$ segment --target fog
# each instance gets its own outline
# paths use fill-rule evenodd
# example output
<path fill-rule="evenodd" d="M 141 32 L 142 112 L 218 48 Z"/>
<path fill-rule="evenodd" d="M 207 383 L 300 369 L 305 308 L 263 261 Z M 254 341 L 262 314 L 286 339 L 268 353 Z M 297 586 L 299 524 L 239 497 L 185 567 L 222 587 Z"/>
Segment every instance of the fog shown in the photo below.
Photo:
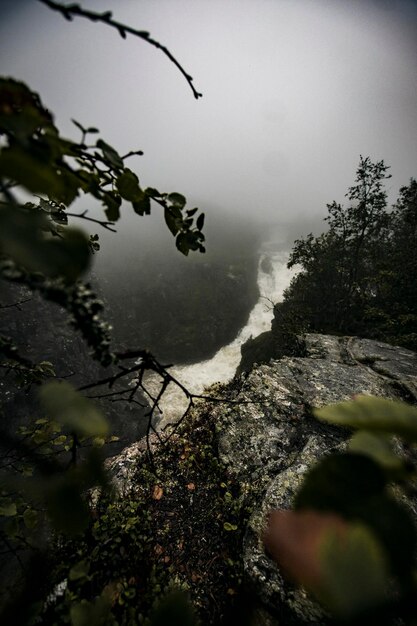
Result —
<path fill-rule="evenodd" d="M 25 81 L 55 114 L 57 125 L 66 136 L 79 137 L 71 118 L 99 128 L 103 138 L 122 154 L 134 149 L 144 150 L 144 156 L 131 158 L 130 167 L 138 172 L 142 185 L 165 191 L 178 191 L 207 214 L 207 257 L 230 244 L 232 250 L 252 232 L 255 239 L 293 237 L 322 230 L 327 202 L 340 201 L 353 181 L 360 154 L 391 165 L 390 200 L 394 202 L 399 188 L 417 173 L 417 4 L 406 0 L 87 0 L 81 5 L 94 10 L 112 10 L 116 20 L 150 32 L 153 38 L 166 45 L 190 75 L 203 97 L 196 101 L 184 77 L 162 52 L 143 41 L 129 36 L 124 41 L 113 29 L 77 17 L 70 23 L 35 0 L 3 0 L 0 10 L 0 72 Z M 104 246 L 94 265 L 99 275 L 142 269 L 143 254 L 161 254 L 162 249 L 175 247 L 156 206 L 152 217 L 139 218 L 125 207 L 116 237 L 98 230 Z M 100 214 L 100 209 L 83 200 L 80 205 Z"/>
<path fill-rule="evenodd" d="M 235 0 L 158 0 L 89 0 L 83 6 L 99 10 L 113 9 L 115 19 L 149 31 L 154 38 L 166 45 L 190 74 L 203 97 L 197 101 L 180 73 L 161 52 L 133 36 L 124 41 L 113 29 L 77 18 L 71 23 L 34 0 L 2 2 L 0 32 L 0 73 L 19 77 L 41 93 L 44 101 L 55 113 L 58 125 L 67 135 L 78 136 L 69 118 L 99 127 L 104 137 L 123 152 L 140 147 L 145 156 L 131 160 L 131 166 L 138 170 L 144 184 L 183 192 L 192 204 L 221 210 L 229 215 L 243 215 L 267 222 L 324 215 L 326 202 L 342 198 L 353 178 L 360 154 L 384 160 L 392 166 L 392 194 L 417 171 L 417 8 L 414 2 L 387 0 Z"/>

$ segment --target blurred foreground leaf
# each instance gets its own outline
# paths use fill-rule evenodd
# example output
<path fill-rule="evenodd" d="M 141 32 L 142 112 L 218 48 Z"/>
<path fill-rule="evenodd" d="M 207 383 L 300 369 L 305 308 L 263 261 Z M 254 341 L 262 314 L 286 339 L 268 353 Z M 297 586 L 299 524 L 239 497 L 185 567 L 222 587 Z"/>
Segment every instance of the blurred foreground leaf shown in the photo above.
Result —
<path fill-rule="evenodd" d="M 108 423 L 100 411 L 86 398 L 79 393 L 67 382 L 51 382 L 44 385 L 40 391 L 40 397 L 43 408 L 51 419 L 55 420 L 80 436 L 89 437 L 97 437 L 106 436 L 109 430 Z"/>
<path fill-rule="evenodd" d="M 349 443 L 349 451 L 356 453 L 367 455 L 380 465 L 387 473 L 391 477 L 396 478 L 405 477 L 407 474 L 404 461 L 394 452 L 390 439 L 384 434 L 378 434 L 363 430 L 360 430 L 354 434 Z"/>
<path fill-rule="evenodd" d="M 361 395 L 354 400 L 326 406 L 319 409 L 314 409 L 314 415 L 320 420 L 343 426 L 371 431 L 384 432 L 398 435 L 409 441 L 417 441 L 417 407 L 406 404 L 402 402 L 369 396 Z"/>
<path fill-rule="evenodd" d="M 349 618 L 365 610 L 378 606 L 386 600 L 390 582 L 386 556 L 382 547 L 370 530 L 360 524 L 353 524 L 348 526 L 346 534 L 341 541 L 339 536 L 330 531 L 325 536 L 320 547 L 319 558 L 322 575 L 319 587 L 315 592 L 323 603 L 337 616 L 344 619 Z"/>
<path fill-rule="evenodd" d="M 380 467 L 368 457 L 358 454 L 349 454 L 345 453 L 327 457 L 315 465 L 308 473 L 295 499 L 295 508 L 304 509 L 312 509 L 337 512 L 346 515 L 352 514 L 352 509 L 357 510 L 358 504 L 368 502 L 371 497 L 383 494 L 386 482 L 385 477 Z"/>
<path fill-rule="evenodd" d="M 315 595 L 318 600 L 338 618 L 349 619 L 369 608 L 373 608 L 386 600 L 389 576 L 385 551 L 371 531 L 361 524 L 347 522 L 341 517 L 332 513 L 320 513 L 310 510 L 306 511 L 276 510 L 270 513 L 263 533 L 262 540 L 269 554 L 279 566 L 285 576 Z"/>
<path fill-rule="evenodd" d="M 53 236 L 48 232 L 50 223 L 44 215 L 37 211 L 23 208 L 10 206 L 0 209 L 0 252 L 12 258 L 17 265 L 23 267 L 30 272 L 39 272 L 49 277 L 61 276 L 71 282 L 75 281 L 88 267 L 91 255 L 88 237 L 81 231 L 75 228 L 65 228 L 59 238 Z"/>
<path fill-rule="evenodd" d="M 3 500 L 0 504 L 0 516 L 8 517 L 12 517 L 16 515 L 17 515 L 17 509 L 16 504 L 15 502 Z"/>
<path fill-rule="evenodd" d="M 197 626 L 197 621 L 191 604 L 186 593 L 179 590 L 175 590 L 170 592 L 163 598 L 159 601 L 151 616 L 151 626 Z"/>
<path fill-rule="evenodd" d="M 91 563 L 85 559 L 75 564 L 70 570 L 69 575 L 69 580 L 73 581 L 74 580 L 80 580 L 86 578 L 88 575 Z"/>
<path fill-rule="evenodd" d="M 386 492 L 386 477 L 382 468 L 369 457 L 361 454 L 351 454 L 345 453 L 332 455 L 322 460 L 309 471 L 295 499 L 295 508 L 299 509 L 332 512 L 339 514 L 347 520 L 361 522 L 370 528 L 386 550 L 393 573 L 407 577 L 410 573 L 414 560 L 414 556 L 417 543 L 415 526 L 410 511 Z"/>
<path fill-rule="evenodd" d="M 111 604 L 109 599 L 106 594 L 103 593 L 91 603 L 86 600 L 80 602 L 72 605 L 70 611 L 71 622 L 72 626 L 103 626 L 107 621 L 110 615 Z"/>

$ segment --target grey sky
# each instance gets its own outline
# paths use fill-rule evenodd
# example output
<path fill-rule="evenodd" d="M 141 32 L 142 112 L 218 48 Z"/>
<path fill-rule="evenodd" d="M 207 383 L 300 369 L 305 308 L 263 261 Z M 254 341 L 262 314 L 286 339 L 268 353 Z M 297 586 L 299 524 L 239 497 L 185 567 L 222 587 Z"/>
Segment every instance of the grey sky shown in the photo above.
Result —
<path fill-rule="evenodd" d="M 202 208 L 218 207 L 232 216 L 241 211 L 267 222 L 324 215 L 326 202 L 341 199 L 352 182 L 360 154 L 384 160 L 392 167 L 392 200 L 401 186 L 417 173 L 417 5 L 401 0 L 84 0 L 83 6 L 102 10 L 112 9 L 116 19 L 150 31 L 152 36 L 167 46 L 193 77 L 204 98 L 196 101 L 184 79 L 162 53 L 143 42 L 129 37 L 125 41 L 107 27 L 78 19 L 69 23 L 34 0 L 19 0 L 6 12 L 7 2 L 0 11 L 0 73 L 20 78 L 41 93 L 43 101 L 55 112 L 59 127 L 76 138 L 70 118 L 100 127 L 103 137 L 122 151 L 143 148 L 145 155 L 130 162 L 144 183 L 168 191 L 178 190 Z"/>

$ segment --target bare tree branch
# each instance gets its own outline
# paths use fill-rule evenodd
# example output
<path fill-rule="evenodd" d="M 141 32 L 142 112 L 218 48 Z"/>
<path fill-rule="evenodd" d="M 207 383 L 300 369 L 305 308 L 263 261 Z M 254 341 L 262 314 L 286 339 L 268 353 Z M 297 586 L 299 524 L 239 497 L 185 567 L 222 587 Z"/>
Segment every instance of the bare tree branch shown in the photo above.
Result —
<path fill-rule="evenodd" d="M 87 210 L 86 210 L 79 214 L 66 212 L 65 213 L 66 215 L 71 217 L 75 217 L 93 222 L 98 224 L 104 228 L 112 232 L 117 232 L 116 229 L 112 228 L 114 224 L 114 222 L 109 221 L 105 221 L 87 217 Z"/>
<path fill-rule="evenodd" d="M 191 89 L 195 98 L 197 99 L 203 96 L 195 88 L 193 82 L 193 78 L 189 75 L 178 61 L 166 47 L 150 37 L 150 32 L 138 30 L 123 24 L 112 19 L 112 14 L 109 10 L 103 13 L 98 13 L 84 9 L 79 5 L 75 4 L 65 5 L 59 3 L 52 0 L 38 0 L 51 9 L 61 13 L 64 18 L 70 21 L 76 16 L 83 17 L 95 22 L 100 22 L 109 26 L 117 30 L 122 38 L 126 38 L 127 33 L 142 39 L 151 45 L 162 51 L 177 68 L 185 78 Z"/>

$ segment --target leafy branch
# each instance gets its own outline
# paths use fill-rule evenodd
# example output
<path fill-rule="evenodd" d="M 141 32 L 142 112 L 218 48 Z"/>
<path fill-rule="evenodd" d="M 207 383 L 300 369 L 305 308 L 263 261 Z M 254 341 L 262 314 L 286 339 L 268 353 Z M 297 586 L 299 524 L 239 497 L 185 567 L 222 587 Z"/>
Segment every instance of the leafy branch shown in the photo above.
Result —
<path fill-rule="evenodd" d="M 151 454 L 149 437 L 154 428 L 153 417 L 169 384 L 177 384 L 188 399 L 188 407 L 178 424 L 186 417 L 196 398 L 153 357 L 142 350 L 132 354 L 115 353 L 111 350 L 109 325 L 101 319 L 103 305 L 89 285 L 79 280 L 90 264 L 92 255 L 99 247 L 97 234 L 90 236 L 68 225 L 68 217 L 76 217 L 96 223 L 108 230 L 119 220 L 122 201 L 129 203 L 136 214 L 142 216 L 150 215 L 152 199 L 163 208 L 166 224 L 176 240 L 176 247 L 185 255 L 192 251 L 204 252 L 204 214 L 196 215 L 198 208 L 185 210 L 186 198 L 178 193 L 161 193 L 154 189 L 140 187 L 138 176 L 125 166 L 125 158 L 143 153 L 138 149 L 123 155 L 102 139 L 87 143 L 87 135 L 98 133 L 98 129 L 73 121 L 81 132 L 81 141 L 73 141 L 63 138 L 54 124 L 53 116 L 43 105 L 39 96 L 24 84 L 13 79 L 0 77 L 0 278 L 39 293 L 43 299 L 57 304 L 69 314 L 71 324 L 79 331 L 101 365 L 118 367 L 119 371 L 106 379 L 85 387 L 90 388 L 106 384 L 110 387 L 120 379 L 139 375 L 130 388 L 104 394 L 109 398 L 143 405 L 135 396 L 140 389 L 149 402 L 147 444 Z M 94 405 L 66 382 L 43 382 L 55 375 L 51 363 L 44 361 L 36 364 L 21 356 L 11 338 L 0 336 L 1 369 L 13 377 L 12 383 L 27 390 L 34 384 L 39 385 L 39 398 L 42 415 L 31 429 L 26 429 L 17 437 L 0 431 L 0 447 L 5 448 L 1 479 L 0 516 L 6 520 L 6 551 L 18 558 L 18 551 L 27 549 L 26 538 L 36 537 L 37 529 L 53 527 L 54 531 L 75 535 L 83 531 L 89 523 L 88 493 L 95 486 L 107 489 L 108 483 L 98 448 L 115 438 L 108 439 L 109 427 L 104 417 Z M 68 19 L 78 16 L 101 22 L 117 29 L 123 38 L 128 33 L 141 38 L 162 51 L 184 75 L 196 98 L 202 96 L 195 90 L 191 78 L 168 50 L 145 33 L 115 22 L 110 13 L 95 14 L 75 5 L 66 6 L 47 0 L 39 0 Z M 105 219 L 91 218 L 86 212 L 69 213 L 68 209 L 82 193 L 100 202 L 104 206 Z M 148 390 L 143 374 L 148 368 L 162 377 L 162 386 L 155 396 Z M 15 187 L 33 195 L 38 201 L 22 203 L 14 191 Z M 120 364 L 123 359 L 140 357 L 140 361 L 130 368 Z M 92 447 L 88 454 L 77 457 L 78 448 Z M 19 308 L 24 300 L 1 308 Z"/>
<path fill-rule="evenodd" d="M 98 224 L 105 229 L 110 231 L 113 232 L 117 232 L 116 229 L 112 228 L 114 224 L 114 222 L 95 219 L 87 216 L 88 211 L 84 210 L 83 212 L 79 214 L 66 212 L 66 215 L 70 217 L 74 217 L 90 221 Z"/>
<path fill-rule="evenodd" d="M 135 29 L 129 26 L 114 20 L 111 11 L 106 11 L 103 13 L 98 13 L 84 9 L 78 4 L 63 5 L 52 0 L 38 0 L 51 9 L 61 13 L 64 18 L 70 21 L 76 16 L 85 18 L 95 22 L 100 22 L 117 30 L 122 38 L 126 38 L 127 33 L 144 40 L 151 45 L 162 51 L 177 68 L 185 78 L 191 89 L 195 99 L 202 97 L 202 93 L 198 92 L 195 88 L 193 83 L 193 79 L 169 50 L 169 49 L 151 37 L 149 32 Z"/>

